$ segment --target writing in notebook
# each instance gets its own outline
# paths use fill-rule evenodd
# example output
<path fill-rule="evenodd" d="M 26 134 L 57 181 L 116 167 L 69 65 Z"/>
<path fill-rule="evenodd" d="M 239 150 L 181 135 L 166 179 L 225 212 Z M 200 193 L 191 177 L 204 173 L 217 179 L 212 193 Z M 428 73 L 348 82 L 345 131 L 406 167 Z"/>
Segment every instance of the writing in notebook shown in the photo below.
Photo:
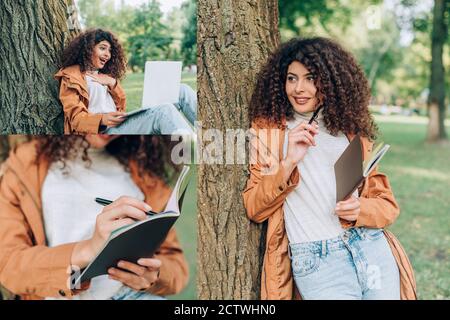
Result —
<path fill-rule="evenodd" d="M 107 270 L 111 267 L 116 266 L 119 260 L 129 261 L 135 263 L 141 258 L 149 258 L 156 252 L 165 239 L 169 231 L 180 215 L 183 199 L 190 179 L 191 173 L 190 167 L 185 165 L 182 170 L 175 185 L 164 210 L 160 213 L 148 214 L 148 218 L 117 229 L 113 231 L 104 246 L 93 260 L 74 281 L 74 287 L 78 287 L 80 283 L 100 275 L 107 274 Z"/>

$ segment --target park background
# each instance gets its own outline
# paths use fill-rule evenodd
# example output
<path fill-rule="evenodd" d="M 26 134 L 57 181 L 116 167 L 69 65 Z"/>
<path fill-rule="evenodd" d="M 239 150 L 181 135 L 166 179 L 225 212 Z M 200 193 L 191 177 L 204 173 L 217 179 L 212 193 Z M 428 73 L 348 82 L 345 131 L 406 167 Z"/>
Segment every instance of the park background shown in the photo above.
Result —
<path fill-rule="evenodd" d="M 411 261 L 415 272 L 419 299 L 450 299 L 450 196 L 450 146 L 447 133 L 449 129 L 449 71 L 450 63 L 448 30 L 450 4 L 448 0 L 301 0 L 268 0 L 257 2 L 239 2 L 198 0 L 198 67 L 199 121 L 206 124 L 204 129 L 245 128 L 249 127 L 248 106 L 257 74 L 271 52 L 282 42 L 296 36 L 325 36 L 336 40 L 353 53 L 365 72 L 369 81 L 373 98 L 370 106 L 380 130 L 379 138 L 392 146 L 381 162 L 380 171 L 386 173 L 401 209 L 401 214 L 394 224 L 388 227 L 398 237 Z M 206 249 L 199 245 L 198 280 L 197 290 L 200 299 L 256 299 L 260 297 L 262 261 L 266 247 L 266 222 L 258 224 L 248 221 L 242 201 L 242 193 L 248 178 L 247 165 L 201 165 L 199 169 L 198 214 L 199 242 L 210 243 Z M 229 185 L 238 186 L 230 190 Z"/>
<path fill-rule="evenodd" d="M 387 174 L 390 180 L 394 194 L 401 208 L 401 213 L 398 219 L 390 228 L 402 243 L 414 267 L 419 299 L 450 299 L 450 145 L 446 138 L 432 139 L 428 134 L 429 126 L 428 99 L 431 87 L 440 85 L 430 81 L 432 57 L 431 51 L 434 1 L 395 0 L 373 1 L 298 1 L 279 0 L 280 30 L 282 41 L 298 35 L 305 36 L 321 35 L 335 39 L 352 52 L 364 69 L 372 90 L 371 108 L 380 132 L 379 139 L 392 146 L 381 163 L 379 170 Z M 439 1 L 443 6 L 443 14 L 446 34 L 433 36 L 444 38 L 443 65 L 445 69 L 445 105 L 446 115 L 445 123 L 446 133 L 450 128 L 450 53 L 448 31 L 450 19 L 450 1 Z"/>

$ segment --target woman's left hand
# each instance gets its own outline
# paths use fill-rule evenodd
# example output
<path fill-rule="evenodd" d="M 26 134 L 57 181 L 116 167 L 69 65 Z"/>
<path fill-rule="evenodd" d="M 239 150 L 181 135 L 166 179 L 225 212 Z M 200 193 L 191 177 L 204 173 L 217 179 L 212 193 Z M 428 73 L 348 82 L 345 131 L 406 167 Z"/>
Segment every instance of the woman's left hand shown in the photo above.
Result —
<path fill-rule="evenodd" d="M 116 84 L 117 80 L 116 79 L 105 74 L 97 73 L 98 74 L 92 73 L 88 73 L 90 77 L 92 77 L 94 80 L 95 81 L 103 85 L 105 85 L 111 88 L 113 88 Z"/>
<path fill-rule="evenodd" d="M 359 198 L 353 196 L 348 199 L 343 201 L 338 202 L 335 209 L 336 214 L 338 217 L 348 221 L 355 221 L 358 219 L 360 212 L 360 203 Z"/>
<path fill-rule="evenodd" d="M 161 260 L 154 258 L 142 258 L 138 260 L 138 264 L 133 263 L 125 261 L 119 261 L 117 266 L 121 269 L 116 268 L 112 268 L 108 269 L 109 278 L 115 280 L 122 282 L 125 285 L 137 291 L 143 291 L 147 290 L 155 284 L 158 279 L 161 265 Z"/>

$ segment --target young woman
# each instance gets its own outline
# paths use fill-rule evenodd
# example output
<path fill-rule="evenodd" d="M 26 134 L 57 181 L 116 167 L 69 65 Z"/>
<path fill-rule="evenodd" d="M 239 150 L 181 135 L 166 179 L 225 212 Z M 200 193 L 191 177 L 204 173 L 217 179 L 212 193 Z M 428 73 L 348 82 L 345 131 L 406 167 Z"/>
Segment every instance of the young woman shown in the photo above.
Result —
<path fill-rule="evenodd" d="M 145 219 L 147 210 L 162 211 L 171 192 L 166 183 L 177 169 L 170 165 L 169 137 L 139 136 L 90 135 L 84 136 L 73 135 L 69 136 L 47 136 L 37 137 L 12 151 L 9 158 L 2 166 L 0 184 L 0 283 L 12 292 L 26 299 L 61 298 L 84 299 L 156 299 L 162 296 L 177 293 L 186 285 L 188 278 L 187 264 L 174 229 L 170 230 L 168 236 L 153 258 L 142 258 L 136 264 L 121 260 L 115 268 L 111 268 L 108 275 L 97 277 L 77 288 L 70 288 L 71 270 L 77 271 L 87 266 L 100 250 L 113 230 L 137 220 Z M 117 200 L 103 208 L 93 200 L 97 197 Z"/>
<path fill-rule="evenodd" d="M 256 87 L 251 102 L 250 117 L 255 135 L 252 144 L 256 149 L 256 156 L 250 165 L 250 177 L 243 194 L 245 206 L 250 219 L 258 223 L 268 220 L 267 238 L 262 279 L 262 299 L 292 299 L 296 287 L 303 299 L 415 299 L 415 283 L 412 269 L 406 255 L 395 237 L 383 228 L 394 222 L 400 212 L 391 190 L 387 177 L 375 169 L 354 194 L 343 201 L 336 203 L 334 164 L 352 139 L 359 133 L 364 150 L 363 157 L 368 158 L 377 130 L 368 110 L 370 91 L 367 80 L 352 55 L 335 42 L 322 38 L 306 39 L 293 39 L 280 47 L 271 57 L 259 75 Z M 308 125 L 313 113 L 320 107 L 317 120 Z"/>
<path fill-rule="evenodd" d="M 62 67 L 54 77 L 60 81 L 60 98 L 64 111 L 64 127 L 65 134 L 81 134 L 96 133 L 119 134 L 170 134 L 176 131 L 191 135 L 192 129 L 185 118 L 193 125 L 196 118 L 197 99 L 194 91 L 183 83 L 180 88 L 180 98 L 178 103 L 161 105 L 131 116 L 127 118 L 125 111 L 126 107 L 126 99 L 125 94 L 119 82 L 124 76 L 126 71 L 126 59 L 122 47 L 117 39 L 112 33 L 99 29 L 93 29 L 82 33 L 72 40 L 64 51 L 62 59 Z M 186 116 L 181 116 L 180 111 Z"/>

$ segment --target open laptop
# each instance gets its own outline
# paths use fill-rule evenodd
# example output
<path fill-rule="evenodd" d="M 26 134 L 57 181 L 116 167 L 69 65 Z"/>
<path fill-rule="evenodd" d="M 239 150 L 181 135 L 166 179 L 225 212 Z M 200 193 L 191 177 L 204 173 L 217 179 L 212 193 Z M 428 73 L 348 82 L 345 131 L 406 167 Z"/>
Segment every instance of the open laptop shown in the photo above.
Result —
<path fill-rule="evenodd" d="M 141 108 L 127 113 L 127 117 L 159 105 L 169 103 L 177 103 L 179 100 L 179 96 L 181 79 L 182 63 L 181 61 L 147 61 L 145 65 L 145 70 L 142 103 Z"/>

